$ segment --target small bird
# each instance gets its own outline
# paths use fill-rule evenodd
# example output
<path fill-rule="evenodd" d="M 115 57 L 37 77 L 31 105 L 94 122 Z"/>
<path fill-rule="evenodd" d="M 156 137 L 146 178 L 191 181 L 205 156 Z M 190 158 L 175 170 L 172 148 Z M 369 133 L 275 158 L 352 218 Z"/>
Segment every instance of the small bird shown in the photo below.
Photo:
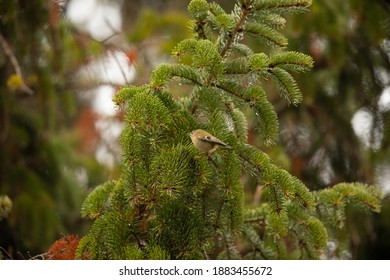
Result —
<path fill-rule="evenodd" d="M 213 152 L 214 152 L 218 145 L 223 146 L 227 148 L 231 148 L 230 146 L 217 138 L 206 131 L 201 129 L 193 130 L 190 134 L 191 139 L 194 145 L 200 152 L 209 154 Z"/>

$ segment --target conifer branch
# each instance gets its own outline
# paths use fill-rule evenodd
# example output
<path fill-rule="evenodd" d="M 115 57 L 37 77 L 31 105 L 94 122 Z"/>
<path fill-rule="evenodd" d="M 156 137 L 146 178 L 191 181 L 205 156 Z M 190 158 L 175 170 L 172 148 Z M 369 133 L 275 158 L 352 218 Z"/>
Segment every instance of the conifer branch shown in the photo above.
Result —
<path fill-rule="evenodd" d="M 235 39 L 238 34 L 239 33 L 243 31 L 242 29 L 242 25 L 243 25 L 246 18 L 247 18 L 248 12 L 249 10 L 247 6 L 243 6 L 235 27 L 232 32 L 228 34 L 228 39 L 220 53 L 221 55 L 221 57 L 226 57 L 225 56 L 227 52 L 230 48 Z"/>
<path fill-rule="evenodd" d="M 295 12 L 293 11 L 300 12 L 306 10 L 311 4 L 312 0 L 276 0 L 278 1 L 272 0 L 262 0 L 258 1 L 253 1 L 253 6 L 254 10 L 259 11 L 263 11 L 265 10 L 271 12 L 285 12 L 283 13 L 291 12 Z"/>
<path fill-rule="evenodd" d="M 376 188 L 362 184 L 342 184 L 317 192 L 312 192 L 298 179 L 276 165 L 265 152 L 247 143 L 248 124 L 244 109 L 254 111 L 254 123 L 266 145 L 274 144 L 278 140 L 279 126 L 277 115 L 261 83 L 261 79 L 271 77 L 282 95 L 289 103 L 298 104 L 303 97 L 291 72 L 305 72 L 313 66 L 312 58 L 301 53 L 281 50 L 274 54 L 256 53 L 248 46 L 239 42 L 243 34 L 252 35 L 273 45 L 285 47 L 288 40 L 276 29 L 284 26 L 283 14 L 304 11 L 310 4 L 311 0 L 239 0 L 232 13 L 228 14 L 216 3 L 209 3 L 205 0 L 192 0 L 187 9 L 193 18 L 194 38 L 181 41 L 173 50 L 173 54 L 178 60 L 178 64 L 162 64 L 152 72 L 149 85 L 125 87 L 116 95 L 115 102 L 126 109 L 125 125 L 122 135 L 123 165 L 120 179 L 102 184 L 88 196 L 82 207 L 82 216 L 95 220 L 91 230 L 79 243 L 78 257 L 85 255 L 99 259 L 119 258 L 128 259 L 196 259 L 213 257 L 230 259 L 245 258 L 278 259 L 299 258 L 319 258 L 329 240 L 327 228 L 343 226 L 347 216 L 346 207 L 350 204 L 375 212 L 380 211 L 381 193 Z M 205 154 L 192 145 L 189 133 L 198 128 L 207 130 L 231 146 L 231 150 L 221 147 L 212 154 Z M 241 179 L 243 171 L 261 190 L 261 197 L 251 209 L 244 207 L 244 186 Z M 170 93 L 167 85 L 173 81 L 190 85 L 189 95 L 178 99 Z M 240 250 L 234 245 L 240 240 Z"/>

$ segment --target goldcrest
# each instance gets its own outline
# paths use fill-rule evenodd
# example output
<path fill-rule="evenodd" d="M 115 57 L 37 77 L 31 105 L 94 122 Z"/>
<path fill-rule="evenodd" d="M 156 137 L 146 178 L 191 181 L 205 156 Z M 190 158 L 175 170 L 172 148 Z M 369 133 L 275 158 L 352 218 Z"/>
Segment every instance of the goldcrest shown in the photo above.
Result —
<path fill-rule="evenodd" d="M 217 138 L 206 131 L 201 129 L 193 130 L 190 134 L 191 139 L 194 145 L 200 152 L 205 153 L 210 153 L 214 152 L 218 145 L 219 146 L 223 146 L 227 148 L 230 148 L 230 146 Z"/>

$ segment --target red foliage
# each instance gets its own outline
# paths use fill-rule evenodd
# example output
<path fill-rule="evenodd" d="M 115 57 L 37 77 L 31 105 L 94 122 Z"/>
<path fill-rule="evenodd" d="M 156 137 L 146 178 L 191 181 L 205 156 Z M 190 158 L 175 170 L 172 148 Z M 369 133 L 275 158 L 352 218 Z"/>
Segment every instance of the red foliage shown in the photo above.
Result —
<path fill-rule="evenodd" d="M 99 117 L 96 113 L 94 113 L 91 107 L 86 106 L 81 109 L 79 118 L 76 123 L 75 127 L 81 141 L 80 149 L 82 153 L 90 154 L 94 152 L 97 146 L 100 137 L 95 125 Z"/>
<path fill-rule="evenodd" d="M 71 235 L 67 235 L 67 236 L 61 238 L 54 243 L 49 249 L 47 253 L 47 259 L 52 260 L 74 260 L 76 251 L 78 245 L 80 240 L 78 236 Z"/>

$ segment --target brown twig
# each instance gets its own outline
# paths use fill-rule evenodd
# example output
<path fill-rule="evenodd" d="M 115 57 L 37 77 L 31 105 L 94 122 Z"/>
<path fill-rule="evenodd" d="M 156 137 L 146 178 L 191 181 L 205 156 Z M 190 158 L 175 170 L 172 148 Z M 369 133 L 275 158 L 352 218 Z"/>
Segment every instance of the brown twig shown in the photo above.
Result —
<path fill-rule="evenodd" d="M 235 28 L 230 35 L 228 40 L 224 48 L 221 52 L 221 56 L 223 57 L 227 54 L 226 53 L 230 47 L 234 40 L 237 33 L 242 32 L 242 26 L 248 14 L 248 8 L 244 7 L 246 8 L 243 7 L 243 9 L 239 19 L 237 23 Z"/>
<path fill-rule="evenodd" d="M 16 74 L 16 75 L 20 77 L 23 83 L 20 85 L 20 89 L 30 95 L 31 95 L 35 92 L 25 84 L 21 68 L 16 57 L 12 51 L 8 43 L 1 33 L 0 35 L 0 43 L 4 51 L 4 52 L 9 59 L 13 67 Z"/>

